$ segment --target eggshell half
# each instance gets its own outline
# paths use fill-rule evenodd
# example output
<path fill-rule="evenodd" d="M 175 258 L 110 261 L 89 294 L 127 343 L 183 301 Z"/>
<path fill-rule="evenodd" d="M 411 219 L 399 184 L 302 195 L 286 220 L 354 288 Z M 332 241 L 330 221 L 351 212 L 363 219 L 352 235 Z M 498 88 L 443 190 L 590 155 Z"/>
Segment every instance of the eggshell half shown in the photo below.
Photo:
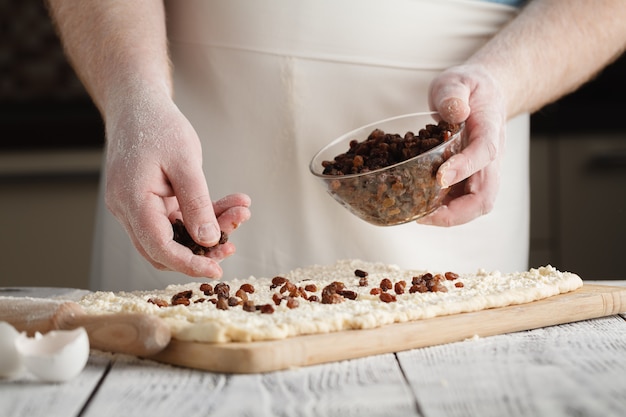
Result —
<path fill-rule="evenodd" d="M 58 382 L 68 381 L 78 375 L 84 368 L 89 356 L 89 340 L 85 329 L 81 327 L 73 330 L 67 330 L 51 331 L 43 335 L 37 333 L 32 339 L 21 333 L 16 342 L 17 351 L 21 354 L 25 368 L 33 375 L 45 381 Z"/>
<path fill-rule="evenodd" d="M 19 376 L 23 369 L 23 365 L 21 357 L 16 346 L 16 341 L 20 335 L 20 334 L 13 326 L 6 322 L 0 322 L 0 378 L 7 378 Z"/>

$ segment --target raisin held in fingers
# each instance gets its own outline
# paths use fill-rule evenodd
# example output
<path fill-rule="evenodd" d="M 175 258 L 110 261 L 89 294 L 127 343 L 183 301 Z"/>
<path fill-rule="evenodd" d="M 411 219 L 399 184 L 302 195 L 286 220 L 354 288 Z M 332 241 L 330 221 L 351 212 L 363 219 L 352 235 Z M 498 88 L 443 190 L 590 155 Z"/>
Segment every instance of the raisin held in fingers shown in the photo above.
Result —
<path fill-rule="evenodd" d="M 190 249 L 194 254 L 202 256 L 206 255 L 211 251 L 222 245 L 228 241 L 228 235 L 222 231 L 221 233 L 219 242 L 215 246 L 209 247 L 202 246 L 194 241 L 188 232 L 182 220 L 176 219 L 172 226 L 174 235 L 173 240 L 182 245 Z"/>

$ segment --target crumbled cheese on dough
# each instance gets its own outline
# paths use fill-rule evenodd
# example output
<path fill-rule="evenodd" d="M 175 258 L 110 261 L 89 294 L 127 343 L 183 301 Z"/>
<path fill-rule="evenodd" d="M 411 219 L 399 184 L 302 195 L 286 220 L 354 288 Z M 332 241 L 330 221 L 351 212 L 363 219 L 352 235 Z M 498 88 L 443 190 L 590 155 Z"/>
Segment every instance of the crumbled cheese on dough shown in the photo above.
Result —
<path fill-rule="evenodd" d="M 321 299 L 322 288 L 337 280 L 359 295 L 356 300 L 349 300 L 336 304 L 324 304 L 299 298 L 299 306 L 290 310 L 284 301 L 276 306 L 271 297 L 280 289 L 271 287 L 271 277 L 227 280 L 232 296 L 243 283 L 251 283 L 256 291 L 248 296 L 256 305 L 271 304 L 275 310 L 273 314 L 263 314 L 259 311 L 247 312 L 240 305 L 221 311 L 211 302 L 192 303 L 199 298 L 211 298 L 203 295 L 198 281 L 183 285 L 172 285 L 162 290 L 130 292 L 95 292 L 84 297 L 80 303 L 88 314 L 119 313 L 142 313 L 158 315 L 171 327 L 173 337 L 180 340 L 217 343 L 259 341 L 285 338 L 299 335 L 332 332 L 351 329 L 365 329 L 395 323 L 525 303 L 572 291 L 582 286 L 582 280 L 575 274 L 559 271 L 551 265 L 523 272 L 504 274 L 498 271 L 489 272 L 481 270 L 473 274 L 462 274 L 454 281 L 443 280 L 442 284 L 447 288 L 447 292 L 408 293 L 412 277 L 421 275 L 426 271 L 402 270 L 396 266 L 355 260 L 342 260 L 332 265 L 317 265 L 297 269 L 282 275 L 296 285 L 316 284 L 317 292 L 313 293 Z M 407 282 L 406 293 L 396 295 L 397 302 L 381 302 L 379 296 L 370 294 L 371 287 L 377 287 L 383 278 L 389 278 L 393 283 L 403 280 Z M 152 297 L 170 301 L 173 295 L 186 290 L 193 290 L 191 304 L 161 307 L 149 302 Z M 368 286 L 359 286 L 359 278 L 355 274 L 356 268 L 368 272 Z M 461 281 L 464 285 L 459 288 L 454 285 Z M 218 282 L 210 282 L 213 286 Z"/>

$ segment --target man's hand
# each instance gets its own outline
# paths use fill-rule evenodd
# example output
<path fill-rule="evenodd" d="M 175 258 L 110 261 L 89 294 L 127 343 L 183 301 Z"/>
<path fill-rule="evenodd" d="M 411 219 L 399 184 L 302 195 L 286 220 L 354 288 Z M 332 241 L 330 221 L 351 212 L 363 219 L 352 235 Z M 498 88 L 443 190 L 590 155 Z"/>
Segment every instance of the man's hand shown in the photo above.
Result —
<path fill-rule="evenodd" d="M 464 121 L 468 139 L 462 152 L 453 156 L 440 167 L 437 173 L 437 181 L 444 187 L 451 187 L 443 206 L 430 215 L 418 220 L 419 223 L 441 226 L 453 226 L 468 222 L 491 211 L 499 188 L 500 165 L 505 143 L 505 128 L 507 119 L 506 104 L 496 82 L 482 67 L 466 65 L 452 68 L 444 72 L 432 82 L 430 92 L 430 107 L 439 112 L 444 120 L 453 123 L 459 123 Z"/>
<path fill-rule="evenodd" d="M 107 118 L 107 153 L 105 201 L 108 207 L 125 228 L 136 248 L 148 261 L 158 269 L 179 271 L 191 276 L 217 278 L 223 274 L 218 262 L 233 254 L 236 248 L 229 241 L 204 256 L 195 255 L 187 248 L 173 240 L 172 222 L 178 218 L 182 219 L 193 240 L 203 246 L 211 247 L 218 243 L 221 230 L 228 235 L 250 216 L 250 198 L 243 194 L 232 194 L 216 202 L 212 202 L 202 168 L 202 149 L 196 133 L 168 96 L 143 91 L 143 98 L 137 102 L 134 95 L 131 102 L 122 102 L 118 110 Z"/>

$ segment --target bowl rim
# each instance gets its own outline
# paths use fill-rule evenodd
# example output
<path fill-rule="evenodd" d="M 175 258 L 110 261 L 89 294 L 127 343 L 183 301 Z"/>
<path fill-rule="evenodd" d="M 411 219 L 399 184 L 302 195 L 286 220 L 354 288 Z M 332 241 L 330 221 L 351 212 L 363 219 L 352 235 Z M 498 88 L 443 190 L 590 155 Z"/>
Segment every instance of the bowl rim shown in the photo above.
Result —
<path fill-rule="evenodd" d="M 429 111 L 427 112 L 418 112 L 399 115 L 380 120 L 361 126 L 343 134 L 321 148 L 312 158 L 309 164 L 309 170 L 316 177 L 324 179 L 345 179 L 368 175 L 390 169 L 428 155 L 429 154 L 450 143 L 454 140 L 461 136 L 465 123 L 460 123 L 461 129 L 448 140 L 432 148 L 427 151 L 406 160 L 374 170 L 365 172 L 351 174 L 337 175 L 330 175 L 316 172 L 313 163 L 322 152 L 331 147 L 344 140 L 346 136 L 352 135 L 361 130 L 374 127 L 380 124 L 390 122 L 399 119 L 411 117 L 428 116 L 433 116 L 439 114 L 437 111 Z"/>

